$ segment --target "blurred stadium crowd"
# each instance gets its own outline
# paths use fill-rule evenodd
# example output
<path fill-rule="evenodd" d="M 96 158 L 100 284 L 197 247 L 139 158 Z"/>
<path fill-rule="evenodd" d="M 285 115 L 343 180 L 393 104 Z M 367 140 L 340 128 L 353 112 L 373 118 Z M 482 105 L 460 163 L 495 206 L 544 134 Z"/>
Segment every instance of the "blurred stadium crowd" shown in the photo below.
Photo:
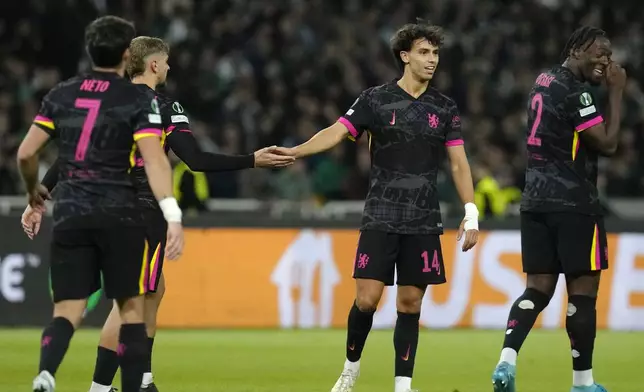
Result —
<path fill-rule="evenodd" d="M 59 81 L 89 67 L 82 47 L 84 25 L 100 14 L 116 14 L 135 21 L 139 34 L 162 37 L 172 45 L 167 93 L 181 102 L 190 116 L 192 129 L 205 150 L 245 154 L 267 145 L 293 145 L 303 141 L 344 114 L 363 88 L 392 80 L 398 76 L 388 45 L 390 35 L 401 25 L 420 16 L 445 27 L 447 36 L 434 86 L 457 100 L 480 201 L 494 206 L 484 208 L 502 216 L 505 202 L 518 198 L 523 179 L 526 94 L 540 70 L 558 62 L 567 37 L 579 24 L 593 24 L 606 30 L 614 43 L 614 59 L 625 65 L 629 76 L 619 153 L 613 158 L 602 161 L 601 187 L 608 196 L 630 197 L 644 195 L 644 160 L 640 150 L 644 145 L 643 39 L 642 18 L 643 3 L 572 0 L 479 1 L 475 0 L 274 0 L 27 0 L 2 2 L 0 14 L 0 195 L 21 193 L 14 159 L 16 148 L 38 108 L 40 98 Z M 361 199 L 366 193 L 370 163 L 367 143 L 363 139 L 356 145 L 348 142 L 324 156 L 313 157 L 284 170 L 207 174 L 207 189 L 196 192 L 199 197 L 286 199 L 294 200 Z M 180 178 L 192 174 L 179 166 L 176 177 L 181 190 L 206 182 Z M 446 200 L 456 199 L 449 175 L 441 177 L 441 197 Z M 53 147 L 41 167 L 41 176 L 56 156 Z"/>

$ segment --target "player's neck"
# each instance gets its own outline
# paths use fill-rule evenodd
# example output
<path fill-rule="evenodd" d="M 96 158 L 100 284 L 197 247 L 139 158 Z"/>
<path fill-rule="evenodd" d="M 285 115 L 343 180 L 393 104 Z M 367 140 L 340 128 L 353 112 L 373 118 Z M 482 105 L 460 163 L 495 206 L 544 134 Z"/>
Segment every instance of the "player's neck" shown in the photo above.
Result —
<path fill-rule="evenodd" d="M 579 67 L 577 67 L 572 64 L 571 63 L 569 59 L 566 59 L 562 65 L 563 67 L 567 68 L 574 74 L 576 78 L 582 81 L 584 81 L 583 75 L 579 69 Z"/>
<path fill-rule="evenodd" d="M 145 75 L 140 75 L 133 78 L 132 81 L 135 84 L 144 84 L 151 88 L 152 90 L 156 90 L 157 85 L 155 76 L 153 77 Z"/>
<path fill-rule="evenodd" d="M 402 78 L 397 81 L 398 86 L 406 92 L 413 97 L 417 98 L 421 96 L 427 89 L 430 81 L 422 81 L 417 79 L 409 72 L 405 72 L 402 77 Z"/>
<path fill-rule="evenodd" d="M 123 77 L 125 72 L 124 68 L 109 68 L 97 67 L 93 67 L 92 70 L 96 72 L 111 73 L 115 73 L 122 77 Z"/>

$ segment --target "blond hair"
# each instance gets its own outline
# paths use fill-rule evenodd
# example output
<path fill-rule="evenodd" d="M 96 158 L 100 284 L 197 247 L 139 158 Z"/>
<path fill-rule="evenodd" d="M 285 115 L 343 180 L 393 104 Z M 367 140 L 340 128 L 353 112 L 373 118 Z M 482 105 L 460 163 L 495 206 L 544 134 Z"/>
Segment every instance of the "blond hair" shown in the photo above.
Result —
<path fill-rule="evenodd" d="M 145 71 L 146 66 L 145 62 L 148 56 L 159 53 L 169 55 L 169 45 L 159 38 L 146 36 L 139 36 L 132 40 L 129 47 L 130 53 L 130 58 L 127 67 L 127 72 L 130 78 L 142 75 Z"/>

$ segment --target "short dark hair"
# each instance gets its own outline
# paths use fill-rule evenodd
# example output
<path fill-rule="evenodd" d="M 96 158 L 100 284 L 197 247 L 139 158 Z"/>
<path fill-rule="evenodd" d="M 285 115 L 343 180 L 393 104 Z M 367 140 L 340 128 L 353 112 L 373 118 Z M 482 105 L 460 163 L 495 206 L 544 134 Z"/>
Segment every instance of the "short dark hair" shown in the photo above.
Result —
<path fill-rule="evenodd" d="M 569 38 L 561 54 L 561 61 L 565 61 L 570 56 L 570 52 L 582 48 L 585 50 L 592 45 L 597 38 L 606 36 L 606 32 L 604 30 L 591 26 L 582 26 L 574 31 Z"/>
<path fill-rule="evenodd" d="M 109 15 L 98 18 L 88 25 L 85 31 L 85 41 L 86 49 L 94 66 L 101 67 L 116 67 L 122 62 L 123 54 L 128 48 L 132 39 L 137 35 L 133 24 L 119 17 Z"/>
<path fill-rule="evenodd" d="M 417 19 L 417 22 L 404 25 L 393 35 L 390 41 L 390 45 L 391 51 L 397 64 L 401 70 L 404 69 L 404 63 L 400 57 L 400 51 L 410 51 L 415 41 L 419 39 L 425 39 L 432 45 L 439 47 L 443 44 L 444 38 L 444 34 L 442 28 L 436 25 L 432 25 L 421 19 Z"/>
<path fill-rule="evenodd" d="M 141 75 L 145 72 L 145 61 L 148 56 L 158 53 L 169 55 L 170 50 L 168 44 L 159 38 L 146 36 L 140 36 L 133 39 L 129 47 L 130 49 L 130 59 L 127 68 L 127 72 L 130 78 L 132 78 Z"/>

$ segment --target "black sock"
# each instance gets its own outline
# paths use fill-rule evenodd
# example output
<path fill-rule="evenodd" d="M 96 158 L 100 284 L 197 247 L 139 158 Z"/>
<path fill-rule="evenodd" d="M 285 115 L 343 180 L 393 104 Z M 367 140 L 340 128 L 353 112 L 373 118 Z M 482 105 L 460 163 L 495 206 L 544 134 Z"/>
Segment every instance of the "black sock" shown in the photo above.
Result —
<path fill-rule="evenodd" d="M 143 373 L 145 373 L 147 353 L 147 336 L 144 322 L 138 324 L 123 324 L 120 330 L 118 354 L 119 356 L 121 370 L 122 392 L 138 392 L 142 382 Z"/>
<path fill-rule="evenodd" d="M 354 302 L 348 317 L 347 340 L 346 357 L 351 362 L 357 362 L 360 358 L 373 323 L 373 318 L 375 311 L 362 312 Z"/>
<path fill-rule="evenodd" d="M 571 347 L 573 354 L 573 370 L 578 371 L 588 370 L 592 369 L 592 365 L 594 345 L 596 334 L 596 298 L 580 295 L 573 295 L 569 297 L 566 322 L 566 329 L 570 339 Z"/>
<path fill-rule="evenodd" d="M 51 322 L 47 328 L 43 331 L 41 343 L 41 350 L 39 372 L 47 371 L 54 377 L 64 357 L 69 346 L 72 337 L 74 333 L 74 328 L 72 324 L 68 319 L 61 317 L 56 317 Z"/>
<path fill-rule="evenodd" d="M 547 306 L 550 300 L 549 296 L 535 289 L 527 288 L 521 296 L 516 300 L 512 306 L 509 314 L 506 332 L 504 341 L 503 348 L 512 348 L 518 353 L 534 324 L 538 316 Z"/>
<path fill-rule="evenodd" d="M 393 337 L 395 352 L 395 377 L 412 377 L 414 368 L 415 360 L 419 337 L 419 321 L 420 313 L 412 314 L 398 312 L 398 315 L 394 331 L 394 337 Z"/>
<path fill-rule="evenodd" d="M 145 372 L 147 373 L 151 373 L 152 371 L 152 353 L 154 341 L 154 337 L 148 337 L 147 339 L 148 345 L 148 349 L 147 362 Z"/>
<path fill-rule="evenodd" d="M 98 346 L 96 362 L 93 378 L 93 382 L 101 385 L 108 386 L 112 385 L 112 383 L 119 366 L 119 358 L 116 352 L 104 347 Z"/>

